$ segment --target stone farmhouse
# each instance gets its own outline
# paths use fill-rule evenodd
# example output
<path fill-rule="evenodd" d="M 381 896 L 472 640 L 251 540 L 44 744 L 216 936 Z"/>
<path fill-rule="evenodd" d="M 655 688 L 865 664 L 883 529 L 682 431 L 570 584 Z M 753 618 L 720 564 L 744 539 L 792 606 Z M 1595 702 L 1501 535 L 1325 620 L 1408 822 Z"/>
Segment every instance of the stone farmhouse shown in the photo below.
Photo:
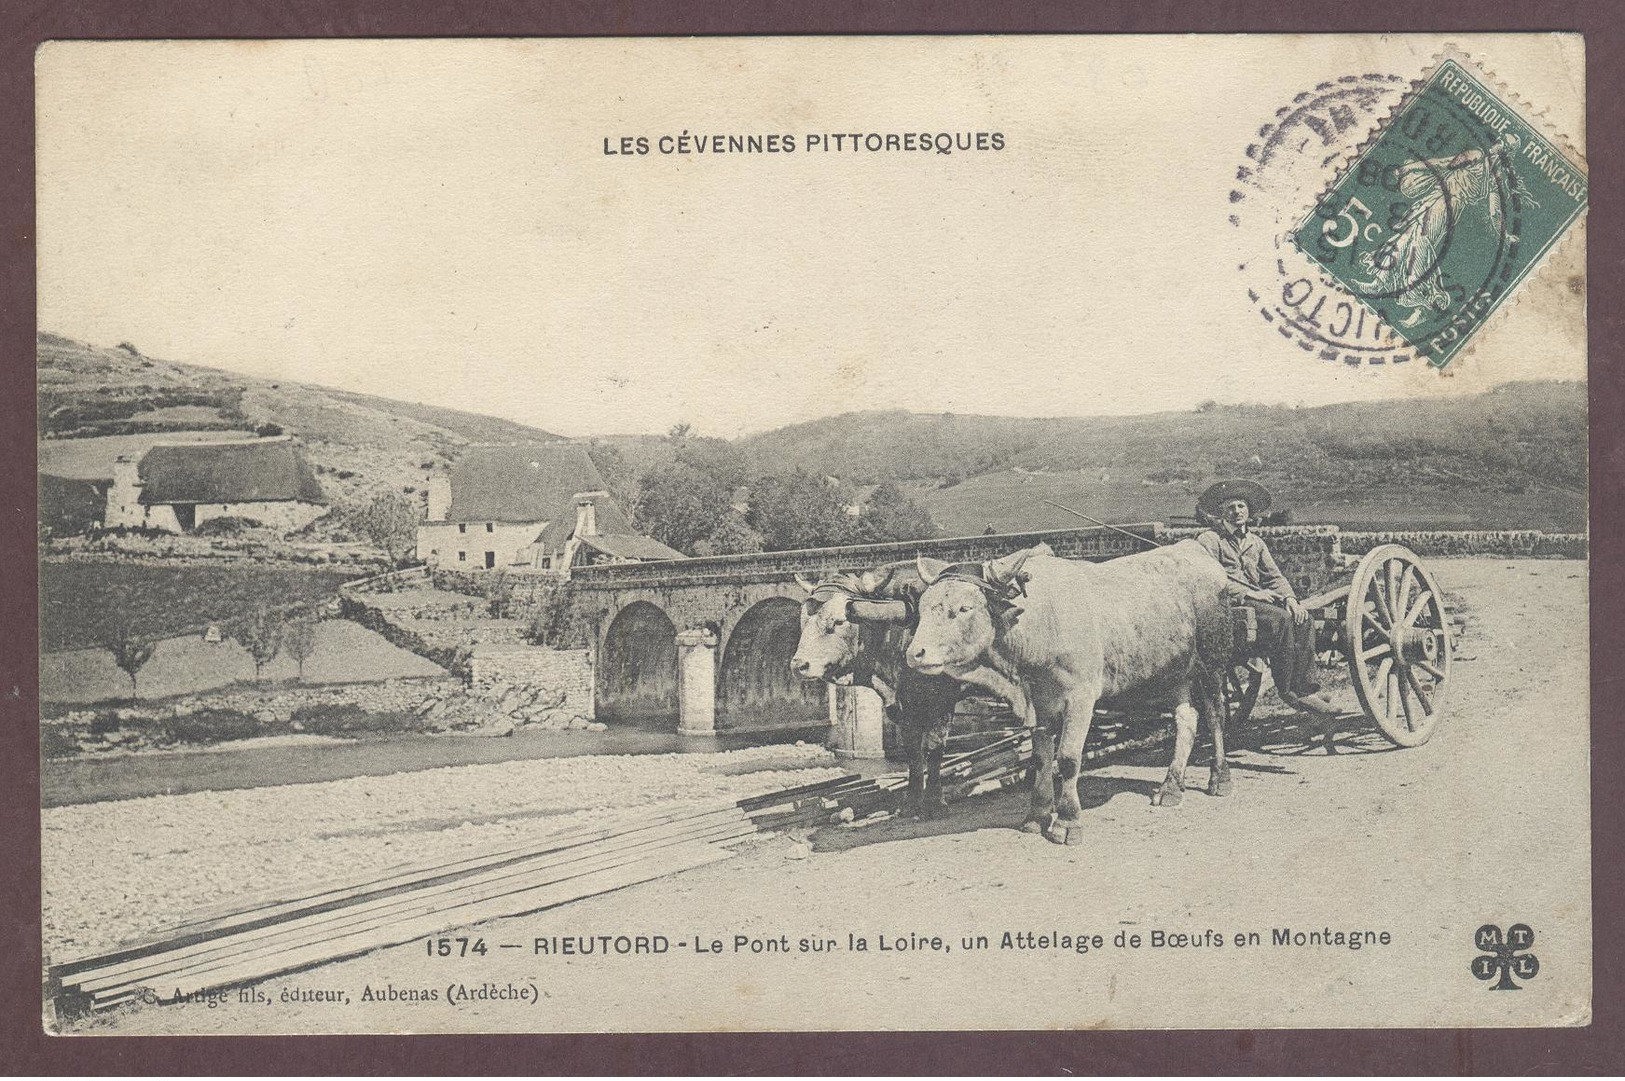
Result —
<path fill-rule="evenodd" d="M 108 527 L 145 527 L 180 533 L 189 532 L 211 519 L 230 517 L 245 519 L 289 533 L 302 528 L 329 511 L 322 490 L 297 441 L 289 435 L 229 442 L 155 443 L 139 456 L 122 456 L 114 462 L 112 482 L 107 491 L 104 524 Z"/>
<path fill-rule="evenodd" d="M 602 477 L 582 445 L 561 443 L 524 446 L 477 446 L 468 448 L 448 471 L 438 471 L 429 478 L 427 517 L 417 530 L 418 557 L 433 569 L 476 571 L 496 570 L 563 571 L 579 566 L 684 558 L 683 554 L 635 531 L 621 508 L 605 490 Z"/>

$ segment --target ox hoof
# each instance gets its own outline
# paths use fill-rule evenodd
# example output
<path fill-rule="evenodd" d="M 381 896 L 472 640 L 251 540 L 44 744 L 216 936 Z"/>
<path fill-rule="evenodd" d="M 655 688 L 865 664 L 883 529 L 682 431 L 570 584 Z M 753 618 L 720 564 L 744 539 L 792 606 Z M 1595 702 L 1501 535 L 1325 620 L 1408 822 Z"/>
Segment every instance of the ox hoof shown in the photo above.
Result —
<path fill-rule="evenodd" d="M 1081 822 L 1072 823 L 1058 820 L 1045 834 L 1046 838 L 1054 843 L 1069 846 L 1077 846 L 1082 845 L 1084 838 L 1084 828 Z"/>
<path fill-rule="evenodd" d="M 1032 834 L 1043 834 L 1047 832 L 1050 826 L 1051 816 L 1047 815 L 1030 815 L 1018 826 L 1021 832 Z"/>
<path fill-rule="evenodd" d="M 1183 800 L 1183 789 L 1164 785 L 1153 794 L 1152 800 L 1153 806 L 1178 806 Z"/>
<path fill-rule="evenodd" d="M 917 816 L 920 820 L 925 821 L 940 819 L 946 817 L 948 813 L 948 808 L 946 802 L 928 802 L 921 805 L 918 810 Z"/>
<path fill-rule="evenodd" d="M 1233 786 L 1232 779 L 1227 775 L 1211 778 L 1208 788 L 1208 795 L 1216 797 L 1225 797 L 1231 795 Z"/>

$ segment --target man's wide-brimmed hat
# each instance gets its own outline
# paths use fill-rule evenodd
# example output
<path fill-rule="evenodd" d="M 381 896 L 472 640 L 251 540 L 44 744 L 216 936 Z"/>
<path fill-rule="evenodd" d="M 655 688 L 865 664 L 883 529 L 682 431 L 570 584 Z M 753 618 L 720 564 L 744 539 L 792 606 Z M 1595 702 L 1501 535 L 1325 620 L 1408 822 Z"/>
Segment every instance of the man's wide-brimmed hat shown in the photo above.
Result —
<path fill-rule="evenodd" d="M 1248 504 L 1250 515 L 1257 516 L 1266 513 L 1271 506 L 1272 498 L 1268 490 L 1258 483 L 1248 480 L 1222 480 L 1212 485 L 1203 492 L 1198 502 L 1198 509 L 1207 515 L 1218 516 L 1226 502 L 1240 498 Z"/>

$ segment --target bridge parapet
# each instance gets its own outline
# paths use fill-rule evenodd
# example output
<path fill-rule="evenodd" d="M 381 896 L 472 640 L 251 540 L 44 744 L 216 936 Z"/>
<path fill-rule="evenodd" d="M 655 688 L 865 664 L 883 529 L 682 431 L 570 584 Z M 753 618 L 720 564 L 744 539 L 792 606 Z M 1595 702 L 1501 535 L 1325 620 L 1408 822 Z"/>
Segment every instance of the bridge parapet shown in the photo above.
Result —
<path fill-rule="evenodd" d="M 741 585 L 782 580 L 797 573 L 814 577 L 844 571 L 854 571 L 921 556 L 953 562 L 987 561 L 1039 543 L 1048 543 L 1060 557 L 1103 561 L 1146 549 L 1149 545 L 1135 536 L 1165 543 L 1172 535 L 1161 523 L 1141 523 L 1118 527 L 1133 536 L 1101 528 L 1049 530 L 1015 534 L 1002 534 L 726 556 L 717 556 L 576 568 L 571 575 L 571 591 L 621 590 L 643 586 L 676 587 L 730 584 Z"/>

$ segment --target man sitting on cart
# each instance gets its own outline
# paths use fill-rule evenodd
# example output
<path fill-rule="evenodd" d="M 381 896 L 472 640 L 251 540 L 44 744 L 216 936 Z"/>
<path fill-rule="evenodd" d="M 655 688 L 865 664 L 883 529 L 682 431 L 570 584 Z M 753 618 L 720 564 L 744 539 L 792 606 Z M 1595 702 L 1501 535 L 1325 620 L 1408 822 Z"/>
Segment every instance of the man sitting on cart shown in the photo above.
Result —
<path fill-rule="evenodd" d="M 1249 607 L 1257 614 L 1257 653 L 1268 660 L 1280 698 L 1294 707 L 1315 713 L 1334 714 L 1339 710 L 1322 694 L 1315 679 L 1314 626 L 1309 612 L 1298 600 L 1291 584 L 1278 567 L 1263 539 L 1248 528 L 1251 522 L 1269 510 L 1272 496 L 1263 486 L 1248 480 L 1223 480 L 1209 487 L 1200 497 L 1197 508 L 1199 518 L 1212 526 L 1195 539 L 1222 565 L 1230 581 L 1226 591 L 1232 605 Z"/>

